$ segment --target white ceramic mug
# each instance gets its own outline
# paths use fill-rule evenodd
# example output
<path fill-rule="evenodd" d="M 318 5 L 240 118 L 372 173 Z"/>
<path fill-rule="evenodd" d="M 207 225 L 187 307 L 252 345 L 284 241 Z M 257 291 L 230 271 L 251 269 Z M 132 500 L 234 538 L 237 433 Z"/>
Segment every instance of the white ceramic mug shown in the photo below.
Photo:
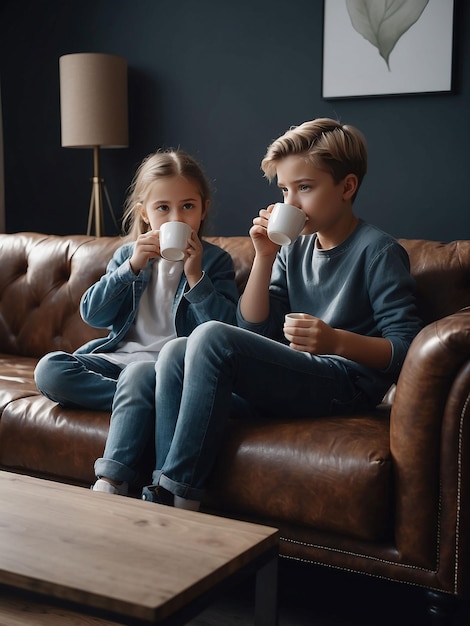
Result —
<path fill-rule="evenodd" d="M 166 222 L 160 226 L 160 252 L 162 257 L 171 261 L 179 261 L 184 259 L 184 251 L 188 244 L 188 240 L 191 234 L 192 230 L 190 226 L 183 222 Z"/>
<path fill-rule="evenodd" d="M 300 209 L 292 205 L 281 203 L 276 203 L 269 217 L 267 231 L 269 239 L 279 245 L 289 245 L 297 239 L 304 227 L 306 219 L 305 213 Z"/>

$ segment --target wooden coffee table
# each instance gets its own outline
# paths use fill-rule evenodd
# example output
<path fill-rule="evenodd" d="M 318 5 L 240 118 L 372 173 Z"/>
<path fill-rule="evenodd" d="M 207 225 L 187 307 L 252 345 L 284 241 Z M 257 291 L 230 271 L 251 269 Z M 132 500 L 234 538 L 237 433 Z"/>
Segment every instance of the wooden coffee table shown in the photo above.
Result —
<path fill-rule="evenodd" d="M 182 625 L 207 607 L 225 587 L 252 573 L 256 573 L 255 625 L 274 626 L 277 622 L 277 573 L 278 533 L 276 529 L 195 512 L 176 509 L 134 499 L 89 491 L 82 488 L 0 471 L 0 617 L 19 605 L 26 621 L 10 621 L 15 624 L 41 623 L 26 620 L 28 613 L 39 603 L 46 603 L 48 610 L 60 612 L 60 625 L 77 624 L 77 613 L 102 623 Z M 47 623 L 55 624 L 51 616 Z"/>

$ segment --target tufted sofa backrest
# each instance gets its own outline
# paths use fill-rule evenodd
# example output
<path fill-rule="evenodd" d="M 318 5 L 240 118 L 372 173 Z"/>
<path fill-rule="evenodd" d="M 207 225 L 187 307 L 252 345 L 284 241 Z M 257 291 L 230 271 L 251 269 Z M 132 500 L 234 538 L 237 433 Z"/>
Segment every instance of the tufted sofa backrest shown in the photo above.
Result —
<path fill-rule="evenodd" d="M 72 351 L 85 342 L 107 332 L 91 328 L 81 320 L 78 309 L 81 296 L 88 286 L 99 279 L 114 251 L 120 243 L 119 238 L 97 238 L 79 235 L 63 237 L 32 233 L 0 234 L 0 352 L 25 356 L 39 357 L 47 352 L 57 350 Z"/>
<path fill-rule="evenodd" d="M 92 338 L 105 335 L 106 331 L 91 328 L 80 319 L 79 302 L 84 291 L 100 278 L 114 252 L 124 241 L 118 237 L 105 237 L 99 238 L 82 235 L 59 236 L 27 232 L 12 234 L 0 234 L 0 352 L 37 358 L 52 350 L 72 351 Z M 421 240 L 399 240 L 409 252 L 412 270 L 417 282 L 418 307 L 423 320 L 427 323 L 470 305 L 470 241 L 455 241 L 447 244 Z M 251 239 L 247 237 L 207 237 L 208 240 L 226 250 L 234 260 L 237 284 L 240 292 L 244 289 L 254 255 Z"/>
<path fill-rule="evenodd" d="M 83 322 L 79 313 L 79 302 L 84 291 L 102 276 L 114 252 L 124 241 L 119 237 L 103 237 L 99 238 L 82 235 L 59 236 L 30 232 L 0 235 L 0 352 L 24 356 L 39 357 L 48 352 L 56 350 L 72 351 L 90 339 L 108 334 L 106 330 L 92 328 Z M 249 237 L 207 238 L 225 249 L 233 256 L 236 269 L 236 278 L 240 293 L 245 286 L 254 253 Z"/>

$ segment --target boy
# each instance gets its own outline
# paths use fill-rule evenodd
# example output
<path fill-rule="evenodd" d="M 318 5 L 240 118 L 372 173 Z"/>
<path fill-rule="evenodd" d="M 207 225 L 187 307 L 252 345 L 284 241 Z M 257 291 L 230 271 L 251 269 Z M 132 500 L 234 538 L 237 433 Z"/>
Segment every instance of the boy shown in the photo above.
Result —
<path fill-rule="evenodd" d="M 398 376 L 410 343 L 422 326 L 417 316 L 407 253 L 393 238 L 356 217 L 352 206 L 367 168 L 367 147 L 360 131 L 329 119 L 317 119 L 290 129 L 270 146 L 262 163 L 262 170 L 270 181 L 276 176 L 285 202 L 303 210 L 307 218 L 302 236 L 290 246 L 279 247 L 268 239 L 266 230 L 273 204 L 259 212 L 249 232 L 255 248 L 255 257 L 247 285 L 238 307 L 238 328 L 214 321 L 199 326 L 188 339 L 175 339 L 163 348 L 158 364 L 156 399 L 159 408 L 156 433 L 157 463 L 152 488 L 146 488 L 146 498 L 197 509 L 220 446 L 232 402 L 238 402 L 251 416 L 262 415 L 297 418 L 348 413 L 375 407 Z M 304 315 L 284 325 L 285 315 L 293 310 Z"/>

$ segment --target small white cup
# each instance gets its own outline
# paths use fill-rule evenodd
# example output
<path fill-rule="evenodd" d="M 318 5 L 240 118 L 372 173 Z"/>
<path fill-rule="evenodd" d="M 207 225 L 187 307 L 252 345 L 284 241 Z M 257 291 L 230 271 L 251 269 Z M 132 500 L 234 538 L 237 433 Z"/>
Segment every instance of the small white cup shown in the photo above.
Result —
<path fill-rule="evenodd" d="M 276 203 L 270 215 L 268 222 L 267 233 L 270 240 L 279 245 L 289 245 L 297 239 L 304 227 L 306 219 L 305 213 L 300 209 L 292 205 L 281 203 Z"/>
<path fill-rule="evenodd" d="M 300 319 L 305 319 L 305 315 L 307 314 L 301 313 L 289 313 L 285 315 L 285 321 L 288 325 L 289 321 L 289 320 Z"/>
<path fill-rule="evenodd" d="M 172 261 L 179 261 L 184 259 L 184 251 L 188 244 L 188 240 L 191 234 L 192 230 L 190 226 L 183 222 L 166 222 L 160 226 L 160 248 L 161 256 L 166 259 Z"/>
<path fill-rule="evenodd" d="M 289 334 L 295 334 L 295 324 L 293 324 L 294 320 L 302 319 L 306 319 L 306 313 L 301 313 L 293 312 L 285 315 L 285 321 L 284 330 Z"/>

